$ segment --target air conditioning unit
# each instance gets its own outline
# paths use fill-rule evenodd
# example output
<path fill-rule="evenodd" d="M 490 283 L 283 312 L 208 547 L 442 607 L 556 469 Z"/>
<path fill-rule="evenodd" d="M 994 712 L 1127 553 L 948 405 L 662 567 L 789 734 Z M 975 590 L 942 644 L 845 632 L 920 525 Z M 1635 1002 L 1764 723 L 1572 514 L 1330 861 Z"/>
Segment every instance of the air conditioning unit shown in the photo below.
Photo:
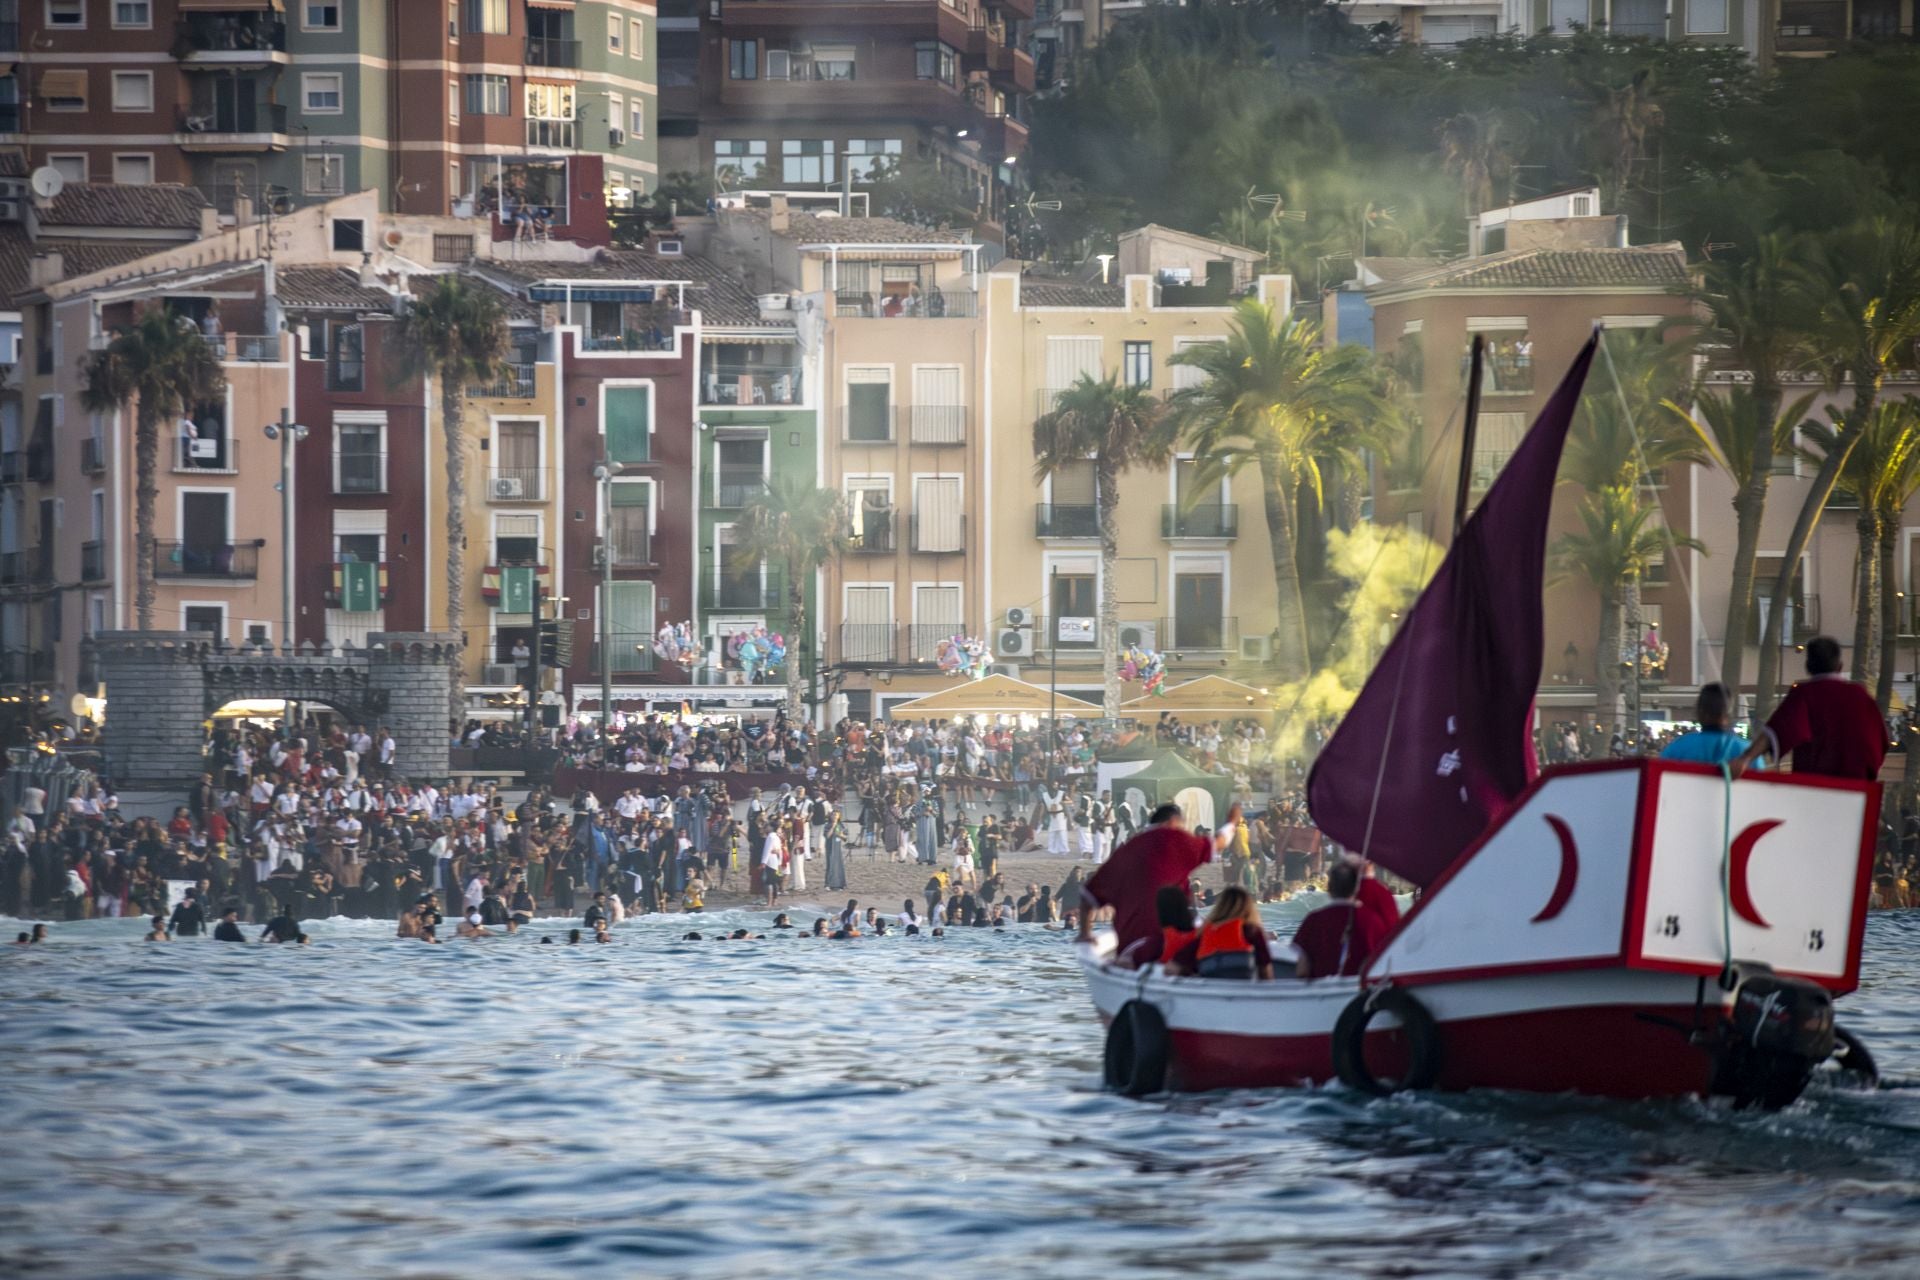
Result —
<path fill-rule="evenodd" d="M 1267 636 L 1247 636 L 1240 639 L 1240 658 L 1245 661 L 1268 662 L 1272 660 L 1272 649 L 1271 638 Z"/>
<path fill-rule="evenodd" d="M 786 80 L 790 78 L 791 68 L 791 55 L 789 50 L 769 49 L 766 53 L 766 64 L 767 78 L 771 80 Z"/>
<path fill-rule="evenodd" d="M 625 131 L 618 127 L 611 127 L 609 131 L 608 141 L 610 146 L 620 146 L 625 144 Z"/>
<path fill-rule="evenodd" d="M 994 663 L 989 665 L 989 674 L 1000 675 L 1015 679 L 1019 679 L 1021 668 L 1018 664 L 1010 663 Z"/>
<path fill-rule="evenodd" d="M 493 496 L 497 499 L 517 499 L 523 497 L 525 492 L 525 477 L 495 477 L 493 481 Z"/>
<path fill-rule="evenodd" d="M 509 663 L 485 664 L 483 672 L 483 683 L 490 685 L 512 685 L 517 683 L 515 667 Z"/>
<path fill-rule="evenodd" d="M 17 200 L 0 201 L 0 221 L 20 221 L 20 205 Z"/>
<path fill-rule="evenodd" d="M 676 257 L 684 255 L 684 243 L 682 239 L 676 237 L 672 238 L 661 238 L 655 242 L 655 251 L 657 257 Z"/>
<path fill-rule="evenodd" d="M 1005 613 L 1005 625 L 1011 628 L 1020 628 L 1033 626 L 1033 617 L 1030 610 L 1016 606 L 1008 608 Z"/>
<path fill-rule="evenodd" d="M 1131 622 L 1121 624 L 1119 628 L 1119 644 L 1124 648 L 1133 648 L 1145 650 L 1153 650 L 1157 648 L 1157 625 L 1151 622 Z"/>
<path fill-rule="evenodd" d="M 996 636 L 995 647 L 995 655 L 1004 658 L 1030 657 L 1033 652 L 1033 637 L 1031 631 L 1013 628 L 999 630 Z"/>

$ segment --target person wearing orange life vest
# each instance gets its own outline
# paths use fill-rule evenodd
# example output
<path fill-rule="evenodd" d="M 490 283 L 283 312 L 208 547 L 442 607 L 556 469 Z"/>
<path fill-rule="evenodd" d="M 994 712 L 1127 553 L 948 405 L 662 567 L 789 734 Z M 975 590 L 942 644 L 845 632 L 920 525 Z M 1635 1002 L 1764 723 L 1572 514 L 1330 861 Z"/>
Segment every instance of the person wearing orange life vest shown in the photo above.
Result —
<path fill-rule="evenodd" d="M 1253 897 L 1241 886 L 1229 886 L 1220 893 L 1195 937 L 1175 957 L 1172 964 L 1181 971 L 1202 977 L 1241 980 L 1273 980 L 1274 970 L 1269 943 Z"/>
<path fill-rule="evenodd" d="M 1163 887 L 1157 891 L 1155 898 L 1156 915 L 1160 926 L 1160 933 L 1137 940 L 1116 957 L 1116 962 L 1123 967 L 1143 968 L 1157 961 L 1171 970 L 1172 959 L 1199 935 L 1195 928 L 1192 902 L 1186 890 L 1178 885 Z"/>

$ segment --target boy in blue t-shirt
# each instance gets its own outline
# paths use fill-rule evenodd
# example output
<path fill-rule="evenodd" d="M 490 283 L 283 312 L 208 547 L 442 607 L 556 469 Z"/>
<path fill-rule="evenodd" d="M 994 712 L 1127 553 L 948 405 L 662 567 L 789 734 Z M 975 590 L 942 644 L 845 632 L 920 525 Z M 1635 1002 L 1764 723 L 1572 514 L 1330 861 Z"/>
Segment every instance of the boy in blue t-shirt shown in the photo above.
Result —
<path fill-rule="evenodd" d="M 1714 682 L 1702 686 L 1696 701 L 1696 717 L 1702 726 L 1699 730 L 1686 734 L 1670 743 L 1660 754 L 1666 760 L 1717 765 L 1736 761 L 1748 750 L 1749 742 L 1729 728 L 1732 695 L 1725 684 Z"/>

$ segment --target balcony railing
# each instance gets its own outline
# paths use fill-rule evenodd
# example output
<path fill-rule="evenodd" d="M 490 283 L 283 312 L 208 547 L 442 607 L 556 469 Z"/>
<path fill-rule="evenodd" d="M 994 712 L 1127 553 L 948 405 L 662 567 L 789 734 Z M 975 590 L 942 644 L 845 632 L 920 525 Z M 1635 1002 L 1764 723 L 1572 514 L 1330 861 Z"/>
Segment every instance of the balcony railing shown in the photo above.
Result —
<path fill-rule="evenodd" d="M 975 292 L 970 290 L 931 288 L 918 293 L 900 294 L 876 294 L 872 292 L 841 289 L 835 293 L 836 312 L 840 317 L 859 318 L 915 318 L 919 319 L 970 318 L 977 315 L 977 300 Z"/>
<path fill-rule="evenodd" d="M 968 628 L 959 623 L 909 624 L 887 623 L 844 623 L 839 627 L 831 660 L 839 665 L 861 667 L 930 666 L 937 662 L 940 643 Z"/>
<path fill-rule="evenodd" d="M 28 483 L 49 483 L 55 478 L 54 450 L 50 439 L 37 437 L 26 448 L 24 455 L 24 478 Z"/>
<path fill-rule="evenodd" d="M 363 358 L 348 358 L 336 357 L 327 362 L 327 390 L 358 392 L 364 390 L 365 374 L 365 363 Z"/>
<path fill-rule="evenodd" d="M 386 492 L 386 456 L 384 451 L 341 451 L 338 456 L 335 493 L 342 495 L 378 495 Z"/>
<path fill-rule="evenodd" d="M 210 336 L 207 340 L 217 358 L 229 363 L 276 363 L 281 357 L 281 337 L 277 334 L 259 335 L 224 334 Z"/>
<path fill-rule="evenodd" d="M 180 108 L 178 132 L 187 136 L 188 143 L 201 135 L 252 135 L 285 133 L 287 126 L 287 109 L 282 103 L 244 101 L 199 105 Z"/>
<path fill-rule="evenodd" d="M 737 509 L 745 506 L 758 496 L 766 491 L 766 479 L 759 470 L 733 470 L 722 468 L 715 470 L 711 504 L 714 508 Z"/>
<path fill-rule="evenodd" d="M 751 369 L 716 369 L 709 372 L 702 390 L 702 405 L 783 405 L 800 403 L 803 399 L 801 370 L 797 368 L 758 366 Z"/>
<path fill-rule="evenodd" d="M 1236 651 L 1239 637 L 1236 617 L 1185 615 L 1179 617 L 1123 618 L 1117 619 L 1118 641 L 1123 646 L 1160 650 L 1173 657 Z M 1062 656 L 1074 653 L 1099 654 L 1098 616 L 1091 611 L 1087 614 L 1035 618 L 1031 632 L 1032 651 L 1047 654 L 1056 648 Z M 1059 628 L 1063 621 L 1067 624 L 1064 633 Z"/>
<path fill-rule="evenodd" d="M 959 445 L 965 443 L 969 415 L 967 407 L 962 405 L 935 405 L 915 404 L 909 408 L 911 440 L 916 445 Z"/>
<path fill-rule="evenodd" d="M 923 554 L 962 554 L 967 550 L 965 517 L 948 517 L 924 522 L 920 515 L 916 514 L 911 517 L 910 532 L 912 552 Z"/>
<path fill-rule="evenodd" d="M 237 474 L 237 441 L 226 437 L 214 437 L 203 439 L 178 439 L 174 450 L 172 471 L 176 474 Z"/>
<path fill-rule="evenodd" d="M 841 410 L 843 441 L 855 444 L 891 444 L 895 439 L 895 409 L 891 405 L 877 408 L 846 405 Z"/>
<path fill-rule="evenodd" d="M 764 581 L 757 575 L 725 575 L 717 581 L 711 576 L 703 576 L 701 584 L 701 608 L 708 610 L 759 612 L 773 611 L 784 608 L 786 601 L 785 591 L 776 574 L 769 572 Z"/>
<path fill-rule="evenodd" d="M 487 478 L 487 501 L 497 503 L 515 503 L 544 501 L 547 469 L 536 467 L 495 467 Z"/>
<path fill-rule="evenodd" d="M 607 638 L 607 652 L 609 660 L 604 670 L 616 675 L 643 674 L 655 672 L 659 665 L 651 635 L 637 632 L 614 631 Z M 593 672 L 601 670 L 601 639 L 596 631 L 589 653 Z"/>
<path fill-rule="evenodd" d="M 0 454 L 0 485 L 16 485 L 22 483 L 25 477 L 25 450 L 10 450 Z"/>
<path fill-rule="evenodd" d="M 471 398 L 517 399 L 531 399 L 535 394 L 535 366 L 531 363 L 510 365 L 500 378 L 489 384 L 467 388 L 466 395 Z"/>
<path fill-rule="evenodd" d="M 1162 536 L 1167 539 L 1184 538 L 1231 539 L 1238 537 L 1238 504 L 1201 505 L 1183 509 L 1179 504 L 1169 504 L 1163 507 Z"/>
<path fill-rule="evenodd" d="M 592 352 L 626 352 L 670 351 L 674 346 L 674 336 L 671 328 L 657 325 L 647 330 L 635 329 L 612 333 L 588 333 L 582 336 L 582 349 Z M 675 312 L 672 321 L 678 323 L 680 317 L 686 313 Z"/>
<path fill-rule="evenodd" d="M 98 541 L 90 541 L 81 543 L 81 562 L 80 577 L 83 582 L 102 582 L 106 576 L 105 568 L 104 545 Z"/>
<path fill-rule="evenodd" d="M 157 541 L 154 545 L 153 567 L 154 577 L 161 579 L 205 579 L 250 580 L 257 577 L 260 543 L 190 543 L 178 541 Z"/>
<path fill-rule="evenodd" d="M 526 120 L 526 145 L 531 146 L 572 149 L 575 144 L 575 121 L 569 120 L 533 117 Z"/>
<path fill-rule="evenodd" d="M 178 27 L 184 54 L 209 53 L 263 54 L 286 51 L 286 25 L 283 17 L 265 14 L 218 14 L 203 13 L 184 15 Z"/>
<path fill-rule="evenodd" d="M 615 529 L 602 540 L 602 555 L 609 546 L 613 557 L 613 567 L 644 567 L 654 564 L 651 533 L 643 527 L 636 529 Z"/>
<path fill-rule="evenodd" d="M 526 41 L 525 64 L 532 67 L 546 67 L 577 68 L 580 64 L 581 43 L 576 40 L 559 39 L 541 36 L 529 36 Z"/>
<path fill-rule="evenodd" d="M 81 471 L 86 474 L 99 474 L 105 470 L 105 441 L 98 437 L 88 436 L 81 439 Z"/>
<path fill-rule="evenodd" d="M 1098 538 L 1098 508 L 1090 504 L 1055 504 L 1044 503 L 1036 505 L 1036 538 Z"/>
<path fill-rule="evenodd" d="M 847 546 L 848 554 L 891 554 L 895 549 L 894 526 L 894 513 L 890 511 L 860 511 L 853 514 L 850 523 Z"/>

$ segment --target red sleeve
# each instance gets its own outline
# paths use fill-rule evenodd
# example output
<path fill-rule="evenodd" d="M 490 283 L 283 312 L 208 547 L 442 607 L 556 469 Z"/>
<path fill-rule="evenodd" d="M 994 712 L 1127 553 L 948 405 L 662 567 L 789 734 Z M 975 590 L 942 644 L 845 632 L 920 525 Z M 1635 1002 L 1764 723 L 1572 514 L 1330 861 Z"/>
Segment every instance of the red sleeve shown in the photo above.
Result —
<path fill-rule="evenodd" d="M 1811 725 L 1808 707 L 1809 701 L 1805 685 L 1794 685 L 1768 721 L 1765 728 L 1773 744 L 1775 760 L 1781 759 L 1811 738 Z"/>
<path fill-rule="evenodd" d="M 1108 871 L 1116 864 L 1110 860 L 1102 865 L 1082 883 L 1081 888 L 1082 895 L 1100 906 L 1113 905 L 1105 893 L 1104 882 L 1108 877 Z M 1076 909 L 1081 904 L 1075 903 Z"/>
<path fill-rule="evenodd" d="M 1256 972 L 1260 968 L 1269 968 L 1274 964 L 1266 932 L 1263 927 L 1247 924 L 1244 928 L 1244 936 L 1251 946 L 1256 966 Z"/>
<path fill-rule="evenodd" d="M 1173 957 L 1171 962 L 1190 973 L 1197 968 L 1199 940 L 1198 934 Z"/>

